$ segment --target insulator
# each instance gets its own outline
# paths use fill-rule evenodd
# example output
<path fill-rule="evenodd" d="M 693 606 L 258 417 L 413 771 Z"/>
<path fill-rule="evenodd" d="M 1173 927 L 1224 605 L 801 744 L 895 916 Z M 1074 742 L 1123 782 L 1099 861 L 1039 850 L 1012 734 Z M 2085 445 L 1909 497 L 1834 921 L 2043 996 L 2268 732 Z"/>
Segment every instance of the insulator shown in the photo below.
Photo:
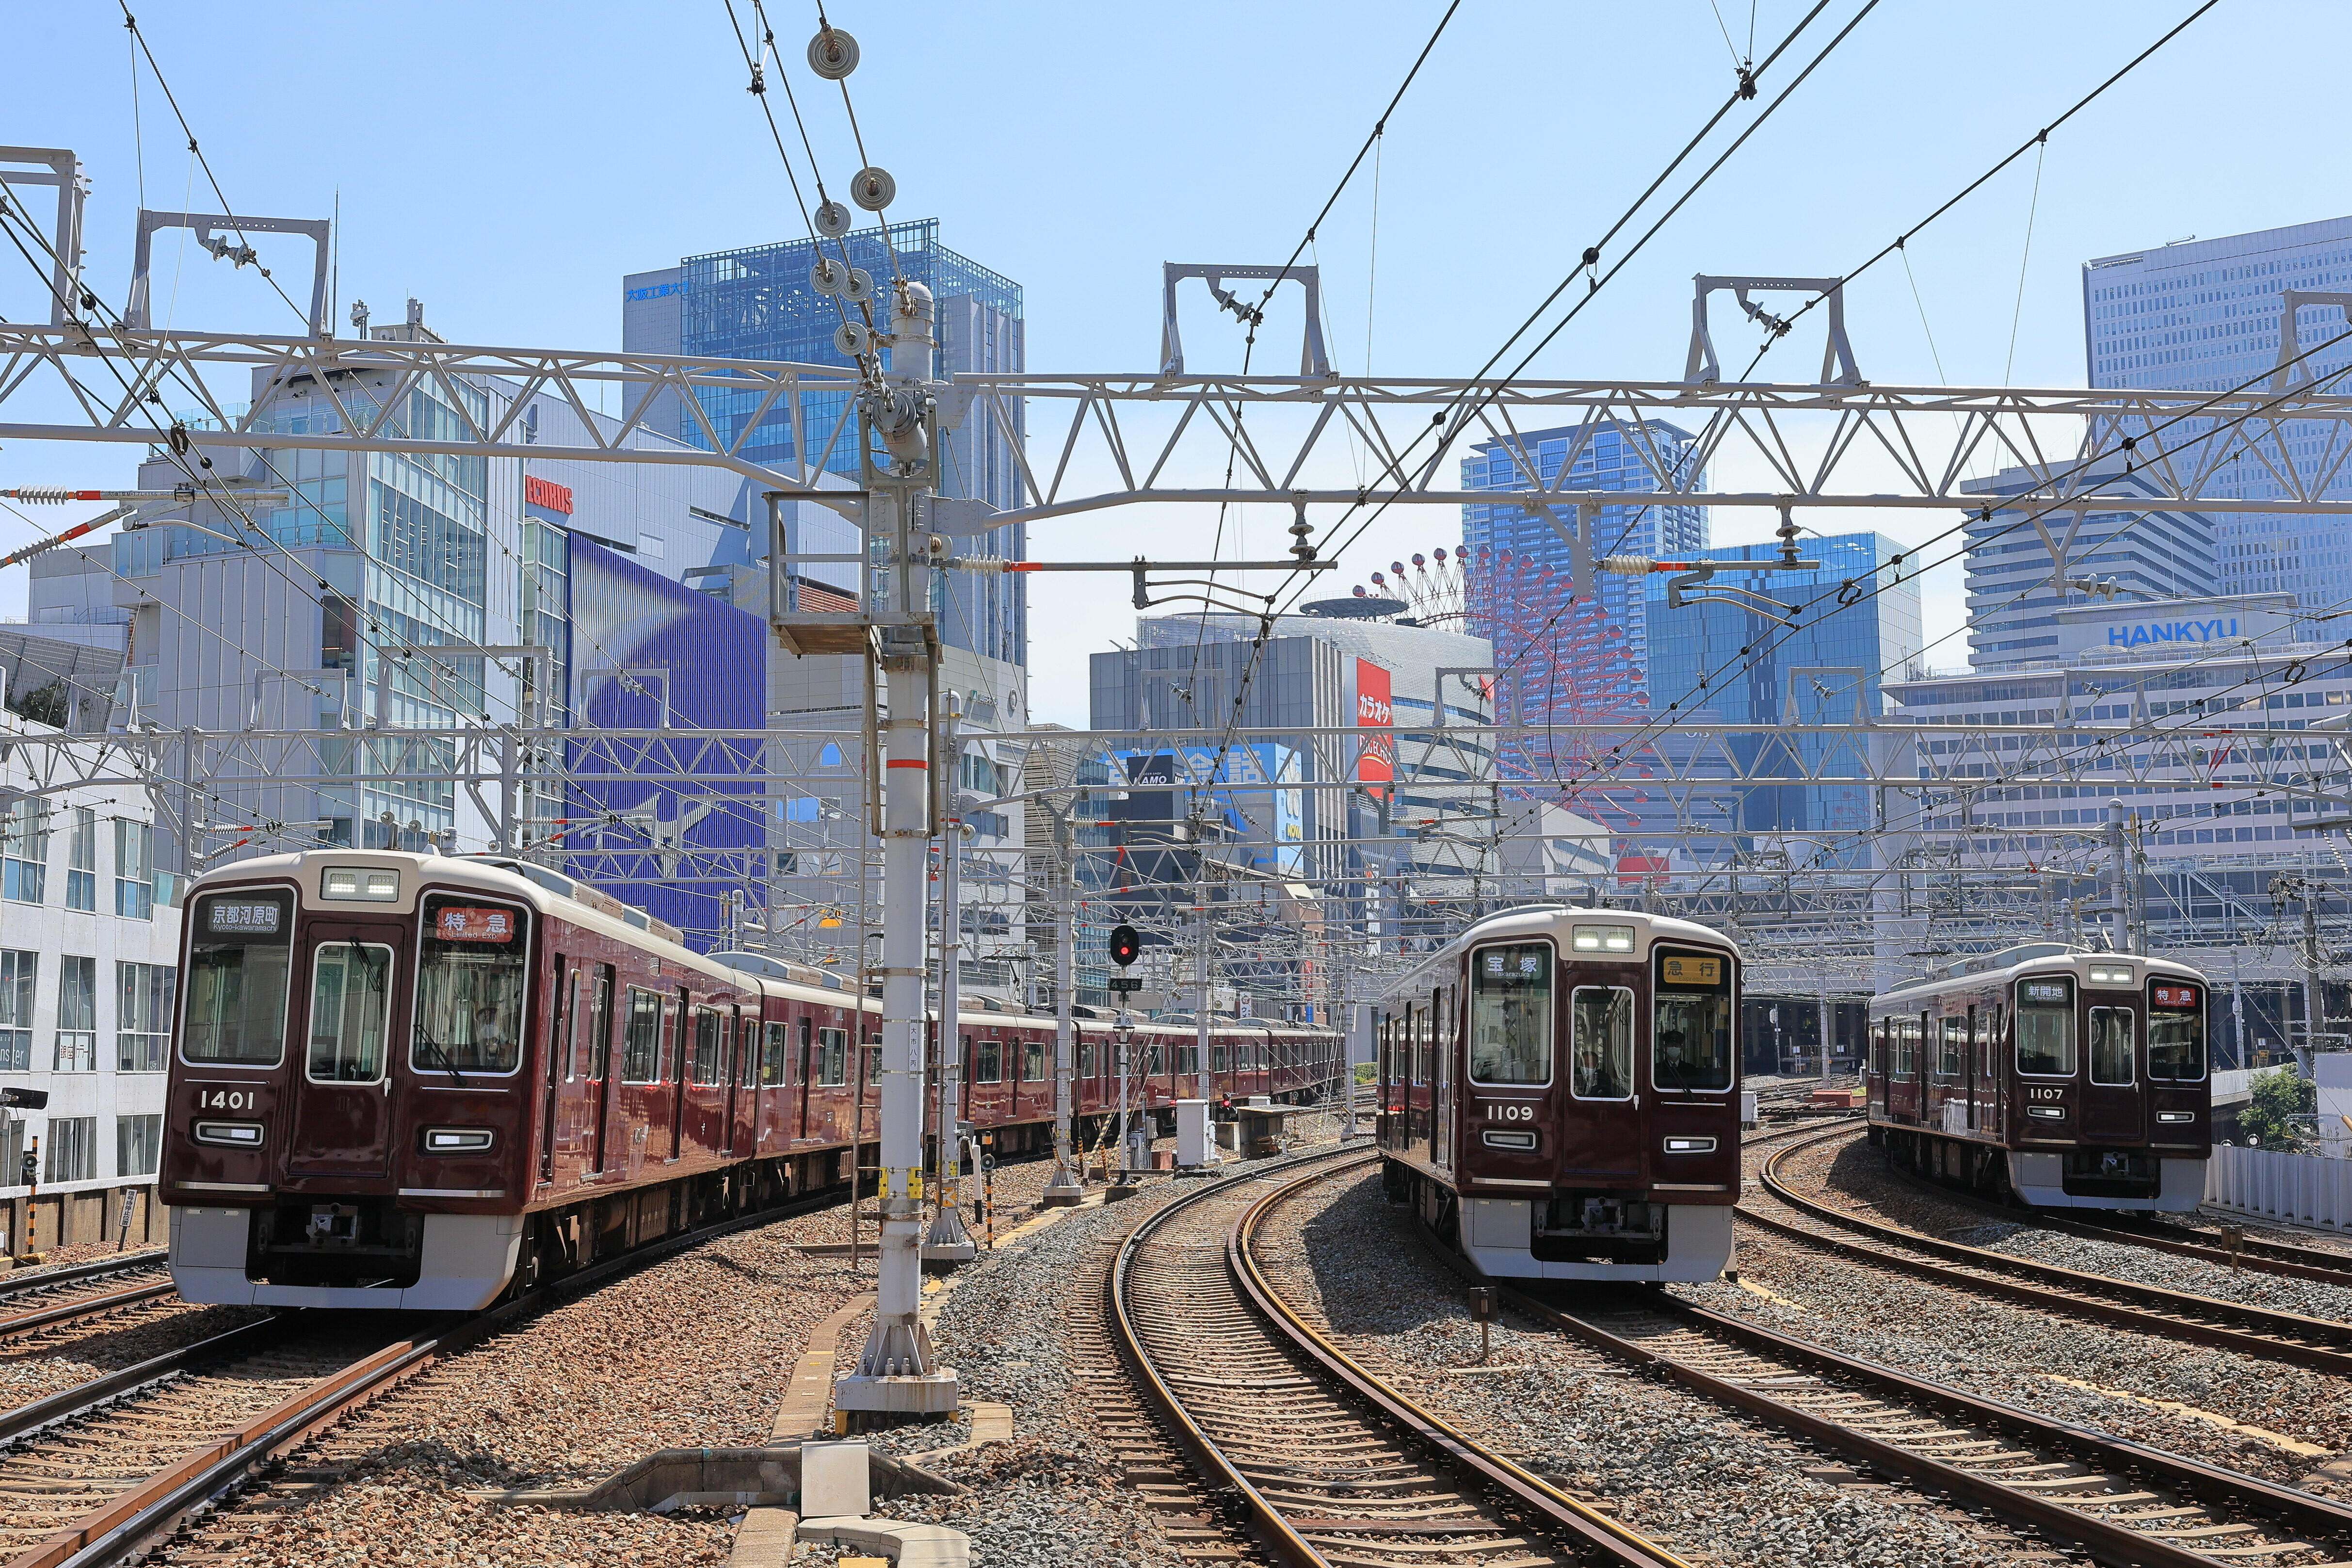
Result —
<path fill-rule="evenodd" d="M 46 487 L 26 487 L 1 492 L 17 500 L 30 504 L 62 504 L 77 499 L 77 492 L 68 489 Z"/>
<path fill-rule="evenodd" d="M 1633 555 L 1612 555 L 1601 558 L 1597 563 L 1599 570 L 1615 574 L 1634 575 L 1646 575 L 1651 573 L 1653 563 L 1649 558 Z"/>
<path fill-rule="evenodd" d="M 1012 563 L 1004 558 L 988 557 L 958 557 L 947 563 L 953 569 L 984 574 L 1003 574 Z"/>
<path fill-rule="evenodd" d="M 826 26 L 807 46 L 806 57 L 812 71 L 822 79 L 838 80 L 845 78 L 855 70 L 859 59 L 859 48 L 853 37 L 841 29 Z"/>
<path fill-rule="evenodd" d="M 878 166 L 869 166 L 859 171 L 853 178 L 851 187 L 852 199 L 858 205 L 869 211 L 879 213 L 890 205 L 895 197 L 896 189 L 894 178 Z"/>

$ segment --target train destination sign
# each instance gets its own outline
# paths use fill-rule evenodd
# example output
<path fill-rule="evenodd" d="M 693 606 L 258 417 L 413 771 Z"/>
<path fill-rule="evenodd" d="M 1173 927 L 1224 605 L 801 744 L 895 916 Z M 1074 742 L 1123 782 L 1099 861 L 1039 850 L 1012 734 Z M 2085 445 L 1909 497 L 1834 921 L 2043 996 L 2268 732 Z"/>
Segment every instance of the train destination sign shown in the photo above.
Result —
<path fill-rule="evenodd" d="M 1712 986 L 1721 984 L 1722 961 L 1718 957 L 1667 955 L 1663 960 L 1661 980 L 1663 984 L 1700 986 Z"/>
<path fill-rule="evenodd" d="M 445 906 L 436 912 L 434 935 L 444 941 L 502 942 L 511 941 L 516 931 L 512 912 L 505 909 L 457 906 Z"/>
<path fill-rule="evenodd" d="M 276 901 L 237 901 L 215 900 L 209 907 L 206 928 L 210 932 L 228 934 L 275 934 L 280 929 L 281 909 Z"/>
<path fill-rule="evenodd" d="M 2064 981 L 2028 981 L 2021 987 L 2021 999 L 2028 1004 L 2048 1005 L 2064 1005 L 2071 1001 L 2070 989 Z"/>

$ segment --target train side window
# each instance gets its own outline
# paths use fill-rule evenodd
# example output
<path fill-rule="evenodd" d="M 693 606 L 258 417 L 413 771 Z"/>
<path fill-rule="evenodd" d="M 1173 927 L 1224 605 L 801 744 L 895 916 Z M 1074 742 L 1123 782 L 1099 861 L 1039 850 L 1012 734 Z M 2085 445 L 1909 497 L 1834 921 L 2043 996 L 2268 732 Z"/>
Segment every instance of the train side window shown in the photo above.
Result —
<path fill-rule="evenodd" d="M 722 1019 L 718 1008 L 698 1006 L 693 1010 L 693 1043 L 690 1065 L 691 1082 L 698 1087 L 721 1083 L 722 1049 L 721 1037 Z"/>
<path fill-rule="evenodd" d="M 1580 1100 L 1629 1100 L 1633 1090 L 1633 1054 L 1634 993 L 1627 987 L 1590 986 L 1575 988 L 1571 994 L 1571 1093 Z"/>
<path fill-rule="evenodd" d="M 817 1030 L 817 1082 L 820 1087 L 842 1087 L 847 1082 L 847 1031 L 840 1028 L 822 1028 Z"/>
<path fill-rule="evenodd" d="M 1963 1016 L 1939 1018 L 1937 1076 L 1948 1079 L 1961 1078 L 1965 1071 L 1967 1018 Z"/>
<path fill-rule="evenodd" d="M 1223 1073 L 1227 1070 L 1229 1047 L 1222 1040 L 1214 1040 L 1211 1046 L 1212 1071 Z"/>
<path fill-rule="evenodd" d="M 584 1076 L 590 1080 L 600 1082 L 606 1077 L 611 1044 L 611 1024 L 614 981 L 614 971 L 610 965 L 599 965 L 594 972 L 590 989 L 590 1003 L 586 1022 Z"/>
<path fill-rule="evenodd" d="M 798 1021 L 797 1035 L 797 1050 L 794 1056 L 791 1080 L 793 1084 L 805 1087 L 811 1082 L 813 1068 L 812 1056 L 814 1042 L 813 1018 L 804 1013 Z"/>
<path fill-rule="evenodd" d="M 1732 962 L 1727 955 L 1675 950 L 1661 946 L 1654 950 L 1653 1079 L 1657 1089 L 1669 1091 L 1716 1091 L 1729 1089 L 1734 1070 L 1734 1031 L 1737 1005 L 1732 994 Z"/>
<path fill-rule="evenodd" d="M 1483 946 L 1473 952 L 1469 1061 L 1471 1080 L 1484 1086 L 1541 1087 L 1551 1082 L 1554 1048 L 1552 975 L 1553 952 L 1547 942 L 1526 942 Z M 1438 1011 L 1441 1017 L 1446 998 L 1441 991 Z"/>
<path fill-rule="evenodd" d="M 1077 1046 L 1076 1077 L 1081 1080 L 1089 1079 L 1096 1076 L 1097 1056 L 1096 1040 L 1081 1034 Z"/>
<path fill-rule="evenodd" d="M 272 891 L 210 895 L 198 900 L 192 913 L 187 1000 L 180 1055 L 189 1064 L 274 1067 L 283 1058 L 289 988 L 293 901 L 290 892 Z"/>
<path fill-rule="evenodd" d="M 577 1079 L 581 1047 L 578 1014 L 583 989 L 581 973 L 576 969 L 566 969 L 562 954 L 556 955 L 554 970 L 560 990 L 557 999 L 551 1051 L 561 1062 L 564 1080 Z"/>
<path fill-rule="evenodd" d="M 384 1035 L 388 1020 L 393 951 L 388 945 L 338 942 L 320 946 L 314 957 L 314 978 L 310 1017 L 307 1075 L 311 1081 L 373 1084 L 384 1075 Z"/>
<path fill-rule="evenodd" d="M 977 1083 L 994 1084 L 1002 1082 L 1002 1066 L 1003 1047 L 1001 1040 L 993 1037 L 985 1037 L 979 1041 Z"/>
<path fill-rule="evenodd" d="M 2195 1082 L 2206 1077 L 2206 1035 L 2202 1004 L 2202 988 L 2188 983 L 2151 983 L 2147 1050 L 2149 1078 L 2153 1080 Z"/>
<path fill-rule="evenodd" d="M 761 1088 L 778 1087 L 786 1083 L 791 1042 L 789 1026 L 782 1022 L 768 1022 L 764 1029 L 764 1047 L 761 1059 L 759 1082 Z"/>
<path fill-rule="evenodd" d="M 624 1083 L 643 1084 L 659 1081 L 659 1041 L 662 1020 L 662 998 L 657 993 L 631 986 L 628 991 L 629 1011 L 625 1030 L 621 1079 Z"/>
<path fill-rule="evenodd" d="M 2107 1086 L 2127 1086 L 2136 1081 L 2134 1057 L 2134 1019 L 2130 1009 L 2112 1006 L 2091 1007 L 2088 1019 L 2090 1074 L 2092 1083 Z"/>
<path fill-rule="evenodd" d="M 2077 1070 L 2074 980 L 2063 975 L 2021 980 L 2017 985 L 2017 1009 L 2015 1016 L 2017 1070 L 2023 1075 L 2072 1078 Z"/>
<path fill-rule="evenodd" d="M 1971 1046 L 1975 1058 L 1977 1077 L 1980 1083 L 1990 1079 L 1992 1074 L 1992 1041 L 1991 1009 L 1988 1006 L 1971 1007 L 1969 1016 L 1971 1027 Z"/>
<path fill-rule="evenodd" d="M 1023 1077 L 1025 1081 L 1035 1082 L 1044 1081 L 1046 1077 L 1045 1043 L 1041 1039 L 1032 1038 L 1024 1043 Z"/>
<path fill-rule="evenodd" d="M 1915 1076 L 1915 1049 L 1919 1029 L 1919 1018 L 1915 1015 L 1889 1020 L 1888 1027 L 1890 1051 L 1893 1058 L 1891 1078 L 1897 1080 L 1907 1080 Z"/>

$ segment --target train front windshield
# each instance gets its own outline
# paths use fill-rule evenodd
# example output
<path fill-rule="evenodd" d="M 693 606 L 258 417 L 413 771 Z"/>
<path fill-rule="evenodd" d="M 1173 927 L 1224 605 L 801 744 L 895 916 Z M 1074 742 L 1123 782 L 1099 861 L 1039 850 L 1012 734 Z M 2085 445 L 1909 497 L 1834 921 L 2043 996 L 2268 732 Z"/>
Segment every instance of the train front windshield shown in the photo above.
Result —
<path fill-rule="evenodd" d="M 2207 1072 L 2206 1046 L 2202 988 L 2190 983 L 2151 983 L 2147 1026 L 2148 1074 L 2150 1079 L 2191 1082 L 2202 1079 Z"/>
<path fill-rule="evenodd" d="M 189 948 L 187 1004 L 181 1054 L 189 1063 L 274 1067 L 283 1055 L 291 952 L 293 903 L 292 895 L 276 890 L 216 894 L 200 899 L 193 914 Z"/>
<path fill-rule="evenodd" d="M 1653 1037 L 1654 1082 L 1661 1090 L 1707 1091 L 1727 1089 L 1732 1081 L 1734 1011 L 1730 961 L 1723 955 L 1662 949 L 1654 957 L 1655 993 Z"/>
<path fill-rule="evenodd" d="M 1538 1086 L 1549 1083 L 1553 1037 L 1551 947 L 1539 942 L 1485 947 L 1474 954 L 1470 1031 L 1470 1068 L 1472 1079 L 1482 1084 Z"/>
<path fill-rule="evenodd" d="M 527 963 L 525 915 L 519 909 L 435 894 L 426 900 L 411 1066 L 419 1072 L 509 1072 L 520 1062 Z"/>

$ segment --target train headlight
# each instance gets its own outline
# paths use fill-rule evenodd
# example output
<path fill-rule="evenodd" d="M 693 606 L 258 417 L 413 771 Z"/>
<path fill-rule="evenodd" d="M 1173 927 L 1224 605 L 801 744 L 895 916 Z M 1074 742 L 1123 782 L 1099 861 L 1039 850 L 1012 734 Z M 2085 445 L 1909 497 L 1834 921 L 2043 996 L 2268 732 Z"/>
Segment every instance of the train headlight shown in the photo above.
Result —
<path fill-rule="evenodd" d="M 358 867 L 329 867 L 321 873 L 320 896 L 326 900 L 396 901 L 399 896 L 399 876 L 396 870 Z"/>
<path fill-rule="evenodd" d="M 2173 1124 L 2188 1123 L 2193 1121 L 2195 1113 L 2188 1110 L 2159 1110 L 2157 1114 L 2157 1120 L 2159 1123 Z"/>
<path fill-rule="evenodd" d="M 201 1143 L 219 1146 L 257 1148 L 263 1143 L 264 1124 L 254 1121 L 199 1121 L 193 1125 L 193 1137 Z"/>
<path fill-rule="evenodd" d="M 1668 1153 L 1698 1153 L 1715 1152 L 1718 1141 L 1713 1137 L 1667 1137 L 1664 1142 L 1664 1152 Z"/>
<path fill-rule="evenodd" d="M 2129 985 L 2133 981 L 2133 970 L 2127 966 L 2111 966 L 2094 963 L 2088 968 L 2088 982 L 2095 984 L 2108 984 Z"/>
<path fill-rule="evenodd" d="M 2055 1121 L 2065 1119 L 2066 1112 L 2062 1106 L 2033 1104 L 2026 1108 L 2029 1116 L 2036 1119 Z"/>
<path fill-rule="evenodd" d="M 431 1153 L 481 1152 L 492 1148 L 495 1139 L 494 1130 L 478 1127 L 437 1127 L 425 1129 L 423 1140 L 424 1152 Z"/>
<path fill-rule="evenodd" d="M 1578 925 L 1572 927 L 1572 951 L 1630 953 L 1634 951 L 1634 928 L 1616 925 Z"/>

